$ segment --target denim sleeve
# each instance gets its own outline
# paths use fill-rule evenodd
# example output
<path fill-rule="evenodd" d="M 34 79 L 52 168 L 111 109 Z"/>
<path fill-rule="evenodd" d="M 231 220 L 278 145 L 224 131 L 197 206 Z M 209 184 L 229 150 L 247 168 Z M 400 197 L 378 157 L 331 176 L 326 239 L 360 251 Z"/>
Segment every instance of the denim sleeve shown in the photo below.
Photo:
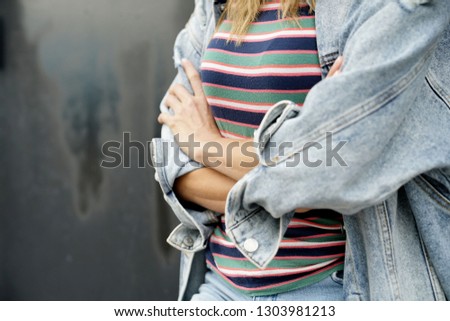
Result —
<path fill-rule="evenodd" d="M 174 183 L 177 178 L 202 167 L 202 165 L 190 159 L 179 147 L 176 143 L 173 135 L 167 125 L 162 125 L 161 137 L 152 139 L 152 162 L 155 169 L 155 178 L 160 185 L 165 199 L 181 223 L 171 234 L 168 239 L 169 244 L 181 250 L 195 252 L 204 247 L 211 231 L 210 223 L 218 221 L 216 214 L 208 210 L 195 210 L 185 208 L 173 190 Z M 177 36 L 174 47 L 174 64 L 178 72 L 173 83 L 180 83 L 192 93 L 192 88 L 181 65 L 182 58 L 190 60 L 199 71 L 200 62 L 208 16 L 205 11 L 205 1 L 197 0 L 195 4 L 195 9 L 185 27 Z M 162 101 L 160 107 L 161 112 L 171 112 Z"/>
<path fill-rule="evenodd" d="M 435 133 L 410 126 L 439 118 L 431 108 L 428 115 L 425 108 L 417 108 L 427 72 L 437 46 L 449 24 L 450 1 L 444 0 L 404 0 L 388 1 L 376 0 L 355 3 L 355 7 L 342 30 L 344 65 L 340 75 L 322 81 L 311 90 L 302 109 L 289 102 L 282 102 L 268 112 L 255 136 L 262 164 L 249 173 L 234 186 L 227 199 L 227 213 L 230 225 L 256 213 L 263 217 L 277 219 L 297 208 L 330 208 L 345 214 L 353 214 L 364 208 L 378 204 L 415 176 L 431 168 L 450 166 L 450 156 L 448 138 L 442 137 L 442 130 L 437 127 Z M 448 67 L 450 57 L 442 61 Z"/>
<path fill-rule="evenodd" d="M 174 46 L 174 65 L 177 70 L 177 74 L 172 84 L 180 83 L 192 93 L 192 88 L 188 79 L 181 65 L 182 59 L 189 59 L 199 71 L 200 66 L 201 54 L 206 20 L 206 14 L 203 10 L 202 1 L 196 1 L 195 9 L 185 27 L 177 36 Z M 172 157 L 165 157 L 164 169 L 169 179 L 170 186 L 171 188 L 176 178 L 185 174 L 201 166 L 188 158 L 179 148 L 175 142 L 174 137 L 167 125 L 162 125 L 161 138 L 155 138 L 152 144 L 159 145 L 165 145 L 164 149 L 170 148 L 171 152 L 164 151 Z M 167 92 L 160 104 L 160 111 L 168 113 L 171 112 L 164 103 Z"/>

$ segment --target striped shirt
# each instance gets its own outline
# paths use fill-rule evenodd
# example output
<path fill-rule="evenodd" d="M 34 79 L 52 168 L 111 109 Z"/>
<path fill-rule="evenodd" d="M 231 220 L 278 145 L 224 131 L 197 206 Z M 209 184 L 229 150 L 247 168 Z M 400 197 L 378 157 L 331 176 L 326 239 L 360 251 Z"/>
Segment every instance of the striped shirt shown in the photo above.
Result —
<path fill-rule="evenodd" d="M 300 6 L 299 11 L 300 18 L 296 21 L 292 19 L 282 19 L 279 13 L 280 5 L 279 0 L 262 4 L 257 20 L 251 26 L 238 47 L 230 36 L 231 22 L 225 20 L 214 35 L 205 53 L 201 66 L 201 71 L 204 90 L 218 127 L 223 136 L 235 139 L 246 139 L 253 136 L 254 130 L 258 127 L 269 108 L 281 100 L 289 99 L 301 106 L 309 90 L 322 79 L 318 58 L 316 41 L 315 18 L 307 6 Z M 289 225 L 278 252 L 267 268 L 260 270 L 246 259 L 238 250 L 226 234 L 224 219 L 215 229 L 210 239 L 206 256 L 208 266 L 237 289 L 249 295 L 269 295 L 292 290 L 318 282 L 338 270 L 342 270 L 345 247 L 345 236 L 342 231 L 342 217 L 336 212 L 324 210 L 317 210 L 302 214 L 296 214 Z"/>

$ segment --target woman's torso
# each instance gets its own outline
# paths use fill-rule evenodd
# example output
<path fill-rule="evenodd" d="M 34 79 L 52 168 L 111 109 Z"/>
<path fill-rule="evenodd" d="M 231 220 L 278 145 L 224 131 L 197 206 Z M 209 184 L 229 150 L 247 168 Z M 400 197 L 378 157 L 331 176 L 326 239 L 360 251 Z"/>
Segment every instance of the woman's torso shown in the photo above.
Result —
<path fill-rule="evenodd" d="M 251 24 L 247 32 L 242 38 L 242 43 L 236 46 L 235 37 L 230 39 L 231 21 L 225 20 L 220 26 L 206 49 L 201 66 L 203 87 L 218 127 L 224 137 L 236 139 L 250 139 L 266 113 L 277 101 L 289 99 L 301 107 L 308 92 L 313 86 L 321 80 L 321 72 L 317 51 L 314 13 L 306 5 L 299 8 L 299 19 L 282 19 L 280 15 L 280 5 L 279 0 L 262 4 L 257 20 Z M 217 225 L 209 241 L 207 260 L 209 267 L 239 290 L 251 295 L 266 295 L 288 291 L 320 281 L 335 271 L 342 270 L 345 247 L 345 236 L 342 230 L 342 216 L 332 211 L 312 211 L 305 214 L 296 214 L 291 221 L 279 247 L 278 252 L 267 268 L 262 270 L 250 263 L 237 249 L 227 235 L 224 221 Z"/>

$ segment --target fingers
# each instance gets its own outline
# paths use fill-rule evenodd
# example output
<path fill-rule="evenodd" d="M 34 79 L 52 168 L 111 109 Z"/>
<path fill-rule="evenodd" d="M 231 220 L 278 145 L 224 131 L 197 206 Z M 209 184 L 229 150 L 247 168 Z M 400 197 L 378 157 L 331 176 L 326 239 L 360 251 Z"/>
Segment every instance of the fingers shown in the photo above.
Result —
<path fill-rule="evenodd" d="M 204 95 L 203 90 L 201 78 L 199 74 L 191 62 L 186 59 L 182 59 L 182 65 L 189 80 L 195 96 L 200 96 Z"/>
<path fill-rule="evenodd" d="M 167 107 L 173 110 L 173 112 L 177 112 L 182 107 L 182 103 L 180 101 L 176 96 L 169 93 L 166 97 L 164 103 Z"/>
<path fill-rule="evenodd" d="M 176 84 L 169 88 L 169 94 L 174 96 L 180 101 L 186 101 L 192 98 L 192 94 L 182 85 L 180 84 Z"/>
<path fill-rule="evenodd" d="M 343 64 L 344 58 L 343 60 L 343 56 L 339 56 L 334 63 L 329 72 L 327 76 L 327 78 L 334 77 L 332 76 L 336 76 L 341 72 L 340 70 Z"/>
<path fill-rule="evenodd" d="M 173 116 L 167 113 L 162 113 L 158 116 L 157 120 L 160 125 L 164 124 L 169 126 L 169 125 L 171 122 Z"/>

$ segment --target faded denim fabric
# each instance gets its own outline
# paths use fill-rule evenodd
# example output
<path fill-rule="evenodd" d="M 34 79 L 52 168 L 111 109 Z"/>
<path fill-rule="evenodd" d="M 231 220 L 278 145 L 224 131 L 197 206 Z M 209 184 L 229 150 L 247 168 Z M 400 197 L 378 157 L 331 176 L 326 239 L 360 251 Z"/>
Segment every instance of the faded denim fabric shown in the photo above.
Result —
<path fill-rule="evenodd" d="M 290 102 L 280 102 L 269 111 L 255 134 L 261 164 L 236 184 L 228 196 L 226 218 L 227 232 L 244 255 L 257 266 L 265 267 L 274 256 L 294 209 L 299 208 L 329 208 L 343 213 L 347 235 L 344 287 L 347 300 L 443 300 L 450 297 L 450 117 L 450 0 L 375 0 L 371 1 L 333 0 L 317 0 L 316 23 L 319 55 L 324 77 L 338 55 L 344 55 L 344 66 L 340 75 L 322 81 L 311 90 L 302 109 Z M 166 157 L 167 166 L 156 168 L 156 177 L 161 185 L 167 200 L 182 223 L 169 237 L 169 243 L 182 250 L 182 262 L 179 299 L 188 299 L 196 291 L 204 276 L 202 253 L 216 218 L 210 211 L 199 212 L 183 208 L 171 189 L 174 179 L 199 166 L 186 157 L 183 165 L 171 162 L 174 151 L 164 152 L 162 141 L 173 140 L 168 129 L 163 129 L 162 139 L 153 139 L 154 161 Z M 199 66 L 200 57 L 214 30 L 218 12 L 212 1 L 196 1 L 196 9 L 190 21 L 177 40 L 175 62 L 181 55 L 192 60 Z M 348 166 L 340 165 L 309 167 L 300 162 L 295 167 L 287 164 L 308 152 L 309 159 L 326 160 L 328 150 L 315 148 L 311 141 L 326 145 L 327 133 L 332 133 L 333 146 L 347 142 L 339 153 Z M 258 250 L 248 254 L 242 244 L 251 238 L 258 242 Z M 274 147 L 284 142 L 292 143 L 281 151 Z M 178 79 L 187 84 L 181 70 Z"/>
<path fill-rule="evenodd" d="M 343 278 L 336 272 L 335 272 L 323 280 L 305 287 L 277 294 L 262 296 L 249 296 L 237 291 L 217 274 L 211 270 L 207 270 L 205 278 L 205 282 L 200 287 L 199 292 L 192 297 L 192 301 L 343 301 Z"/>
<path fill-rule="evenodd" d="M 161 138 L 152 138 L 152 160 L 155 170 L 155 179 L 160 183 L 164 197 L 181 223 L 170 235 L 167 240 L 169 244 L 181 251 L 179 300 L 185 300 L 190 298 L 204 281 L 206 268 L 203 250 L 206 246 L 207 242 L 218 219 L 217 215 L 210 210 L 200 211 L 184 208 L 171 188 L 177 178 L 201 167 L 201 165 L 191 160 L 176 146 L 174 138 L 168 127 L 164 125 L 161 132 Z M 221 13 L 220 3 L 216 3 L 211 0 L 196 0 L 194 11 L 184 29 L 179 33 L 174 46 L 174 62 L 178 72 L 174 82 L 182 84 L 192 93 L 192 89 L 180 62 L 184 58 L 190 60 L 199 71 L 202 54 L 206 48 L 214 32 L 217 21 Z M 171 112 L 162 102 L 159 109 L 163 112 Z"/>

